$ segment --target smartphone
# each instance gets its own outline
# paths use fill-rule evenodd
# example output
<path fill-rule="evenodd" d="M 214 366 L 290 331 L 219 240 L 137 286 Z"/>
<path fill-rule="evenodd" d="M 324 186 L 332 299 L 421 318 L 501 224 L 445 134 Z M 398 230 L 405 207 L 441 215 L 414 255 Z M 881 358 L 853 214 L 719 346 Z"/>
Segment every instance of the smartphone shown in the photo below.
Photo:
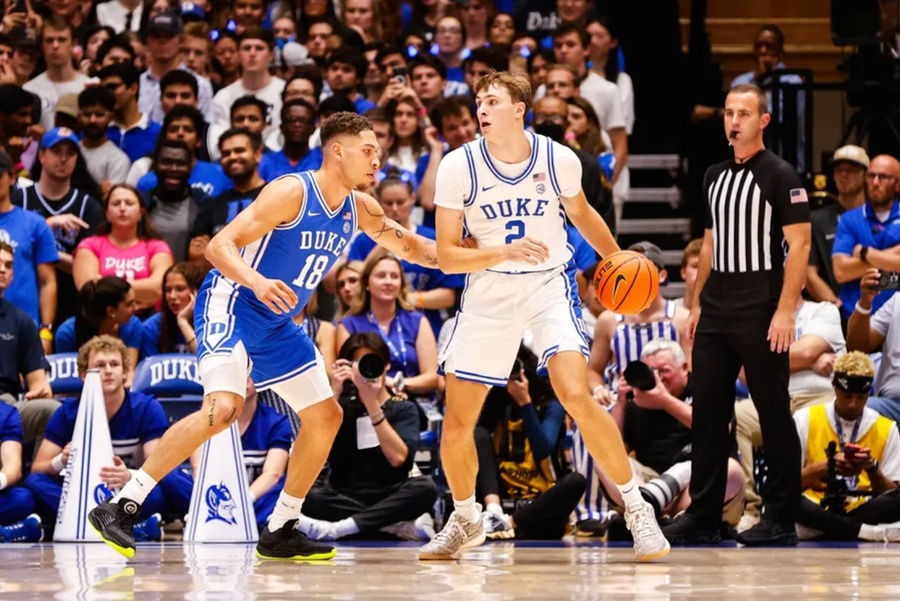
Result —
<path fill-rule="evenodd" d="M 864 447 L 854 443 L 849 443 L 845 445 L 844 450 L 845 457 L 851 460 L 855 458 L 855 456 L 863 454 L 865 450 Z"/>
<path fill-rule="evenodd" d="M 395 79 L 399 78 L 405 86 L 408 84 L 406 79 L 407 75 L 407 71 L 405 66 L 393 66 L 391 78 Z"/>

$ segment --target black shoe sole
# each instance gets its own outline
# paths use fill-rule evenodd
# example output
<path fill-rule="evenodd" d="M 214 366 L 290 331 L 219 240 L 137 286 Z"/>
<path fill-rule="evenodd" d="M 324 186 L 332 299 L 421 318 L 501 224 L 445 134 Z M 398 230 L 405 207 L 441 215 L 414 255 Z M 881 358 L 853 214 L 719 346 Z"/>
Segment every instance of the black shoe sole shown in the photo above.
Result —
<path fill-rule="evenodd" d="M 668 536 L 663 532 L 670 544 L 674 546 L 712 545 L 718 545 L 722 540 L 720 535 L 697 536 L 693 535 L 689 537 L 672 537 Z"/>
<path fill-rule="evenodd" d="M 752 547 L 789 547 L 798 545 L 798 539 L 796 534 L 790 533 L 779 535 L 764 539 L 745 539 L 740 532 L 735 538 L 737 542 L 745 546 Z"/>
<path fill-rule="evenodd" d="M 299 561 L 318 561 L 331 559 L 336 556 L 336 549 L 332 548 L 331 551 L 305 554 L 298 554 L 291 556 L 284 556 L 268 555 L 257 547 L 256 554 L 259 559 L 268 560 Z"/>

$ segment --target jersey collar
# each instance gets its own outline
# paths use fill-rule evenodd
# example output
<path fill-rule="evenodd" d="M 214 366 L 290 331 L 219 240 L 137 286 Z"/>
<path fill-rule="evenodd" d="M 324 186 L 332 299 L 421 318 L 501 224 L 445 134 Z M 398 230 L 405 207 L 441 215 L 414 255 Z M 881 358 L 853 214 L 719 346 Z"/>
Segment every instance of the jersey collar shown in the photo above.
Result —
<path fill-rule="evenodd" d="M 892 205 L 890 213 L 885 221 L 880 221 L 872 208 L 868 199 L 863 207 L 863 214 L 867 220 L 876 223 L 885 224 L 892 223 L 900 219 L 900 201 L 895 198 Z"/>
<path fill-rule="evenodd" d="M 526 130 L 526 134 L 531 137 L 531 155 L 528 164 L 521 174 L 513 178 L 506 177 L 499 171 L 493 163 L 492 159 L 487 147 L 487 142 L 485 138 L 481 138 L 479 146 L 486 165 L 494 176 L 501 181 L 513 185 L 517 184 L 524 180 L 534 167 L 538 153 L 538 139 L 536 135 Z"/>

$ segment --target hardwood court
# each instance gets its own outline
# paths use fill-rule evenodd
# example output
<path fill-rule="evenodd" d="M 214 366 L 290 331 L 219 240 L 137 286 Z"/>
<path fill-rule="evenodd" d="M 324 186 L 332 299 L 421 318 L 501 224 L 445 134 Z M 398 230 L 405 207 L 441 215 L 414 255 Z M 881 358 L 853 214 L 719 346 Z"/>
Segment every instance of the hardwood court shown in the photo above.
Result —
<path fill-rule="evenodd" d="M 101 544 L 0 545 L 0 599 L 115 600 L 119 599 L 262 600 L 323 599 L 489 601 L 520 599 L 588 600 L 597 599 L 743 599 L 774 598 L 809 599 L 896 598 L 900 591 L 900 546 L 875 544 L 835 546 L 804 545 L 795 549 L 740 549 L 733 546 L 676 549 L 663 561 L 651 564 L 634 564 L 630 548 L 566 542 L 550 544 L 492 543 L 468 553 L 461 562 L 423 563 L 415 561 L 416 544 L 377 544 L 340 547 L 336 560 L 314 564 L 257 561 L 251 544 L 191 544 L 139 545 L 135 559 L 129 562 Z"/>

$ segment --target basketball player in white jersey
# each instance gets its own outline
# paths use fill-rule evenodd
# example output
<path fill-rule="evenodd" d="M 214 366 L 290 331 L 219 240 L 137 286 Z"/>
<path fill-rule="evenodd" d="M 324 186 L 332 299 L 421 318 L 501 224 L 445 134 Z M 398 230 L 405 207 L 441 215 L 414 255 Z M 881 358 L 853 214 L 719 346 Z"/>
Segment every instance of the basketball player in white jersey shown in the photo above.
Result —
<path fill-rule="evenodd" d="M 655 520 L 652 508 L 643 500 L 633 477 L 623 443 L 612 417 L 591 397 L 587 384 L 587 343 L 576 302 L 575 286 L 564 270 L 573 253 L 566 240 L 565 213 L 596 251 L 605 256 L 620 250 L 602 218 L 589 206 L 580 185 L 582 168 L 576 155 L 566 147 L 524 130 L 524 119 L 532 100 L 531 85 L 524 77 L 503 72 L 484 75 L 476 85 L 477 115 L 484 138 L 467 144 L 444 157 L 438 171 L 435 193 L 438 261 L 443 272 L 468 274 L 455 327 L 441 354 L 440 363 L 446 375 L 447 406 L 441 445 L 441 459 L 456 506 L 444 529 L 419 551 L 419 559 L 452 559 L 462 550 L 482 543 L 485 537 L 479 509 L 475 502 L 475 482 L 478 468 L 473 429 L 490 386 L 505 386 L 525 329 L 531 329 L 540 370 L 548 371 L 557 396 L 570 415 L 583 427 L 588 448 L 619 486 L 626 505 L 626 521 L 634 536 L 636 557 L 645 561 L 664 556 L 670 549 Z M 464 231 L 476 241 L 477 249 L 463 243 Z"/>

